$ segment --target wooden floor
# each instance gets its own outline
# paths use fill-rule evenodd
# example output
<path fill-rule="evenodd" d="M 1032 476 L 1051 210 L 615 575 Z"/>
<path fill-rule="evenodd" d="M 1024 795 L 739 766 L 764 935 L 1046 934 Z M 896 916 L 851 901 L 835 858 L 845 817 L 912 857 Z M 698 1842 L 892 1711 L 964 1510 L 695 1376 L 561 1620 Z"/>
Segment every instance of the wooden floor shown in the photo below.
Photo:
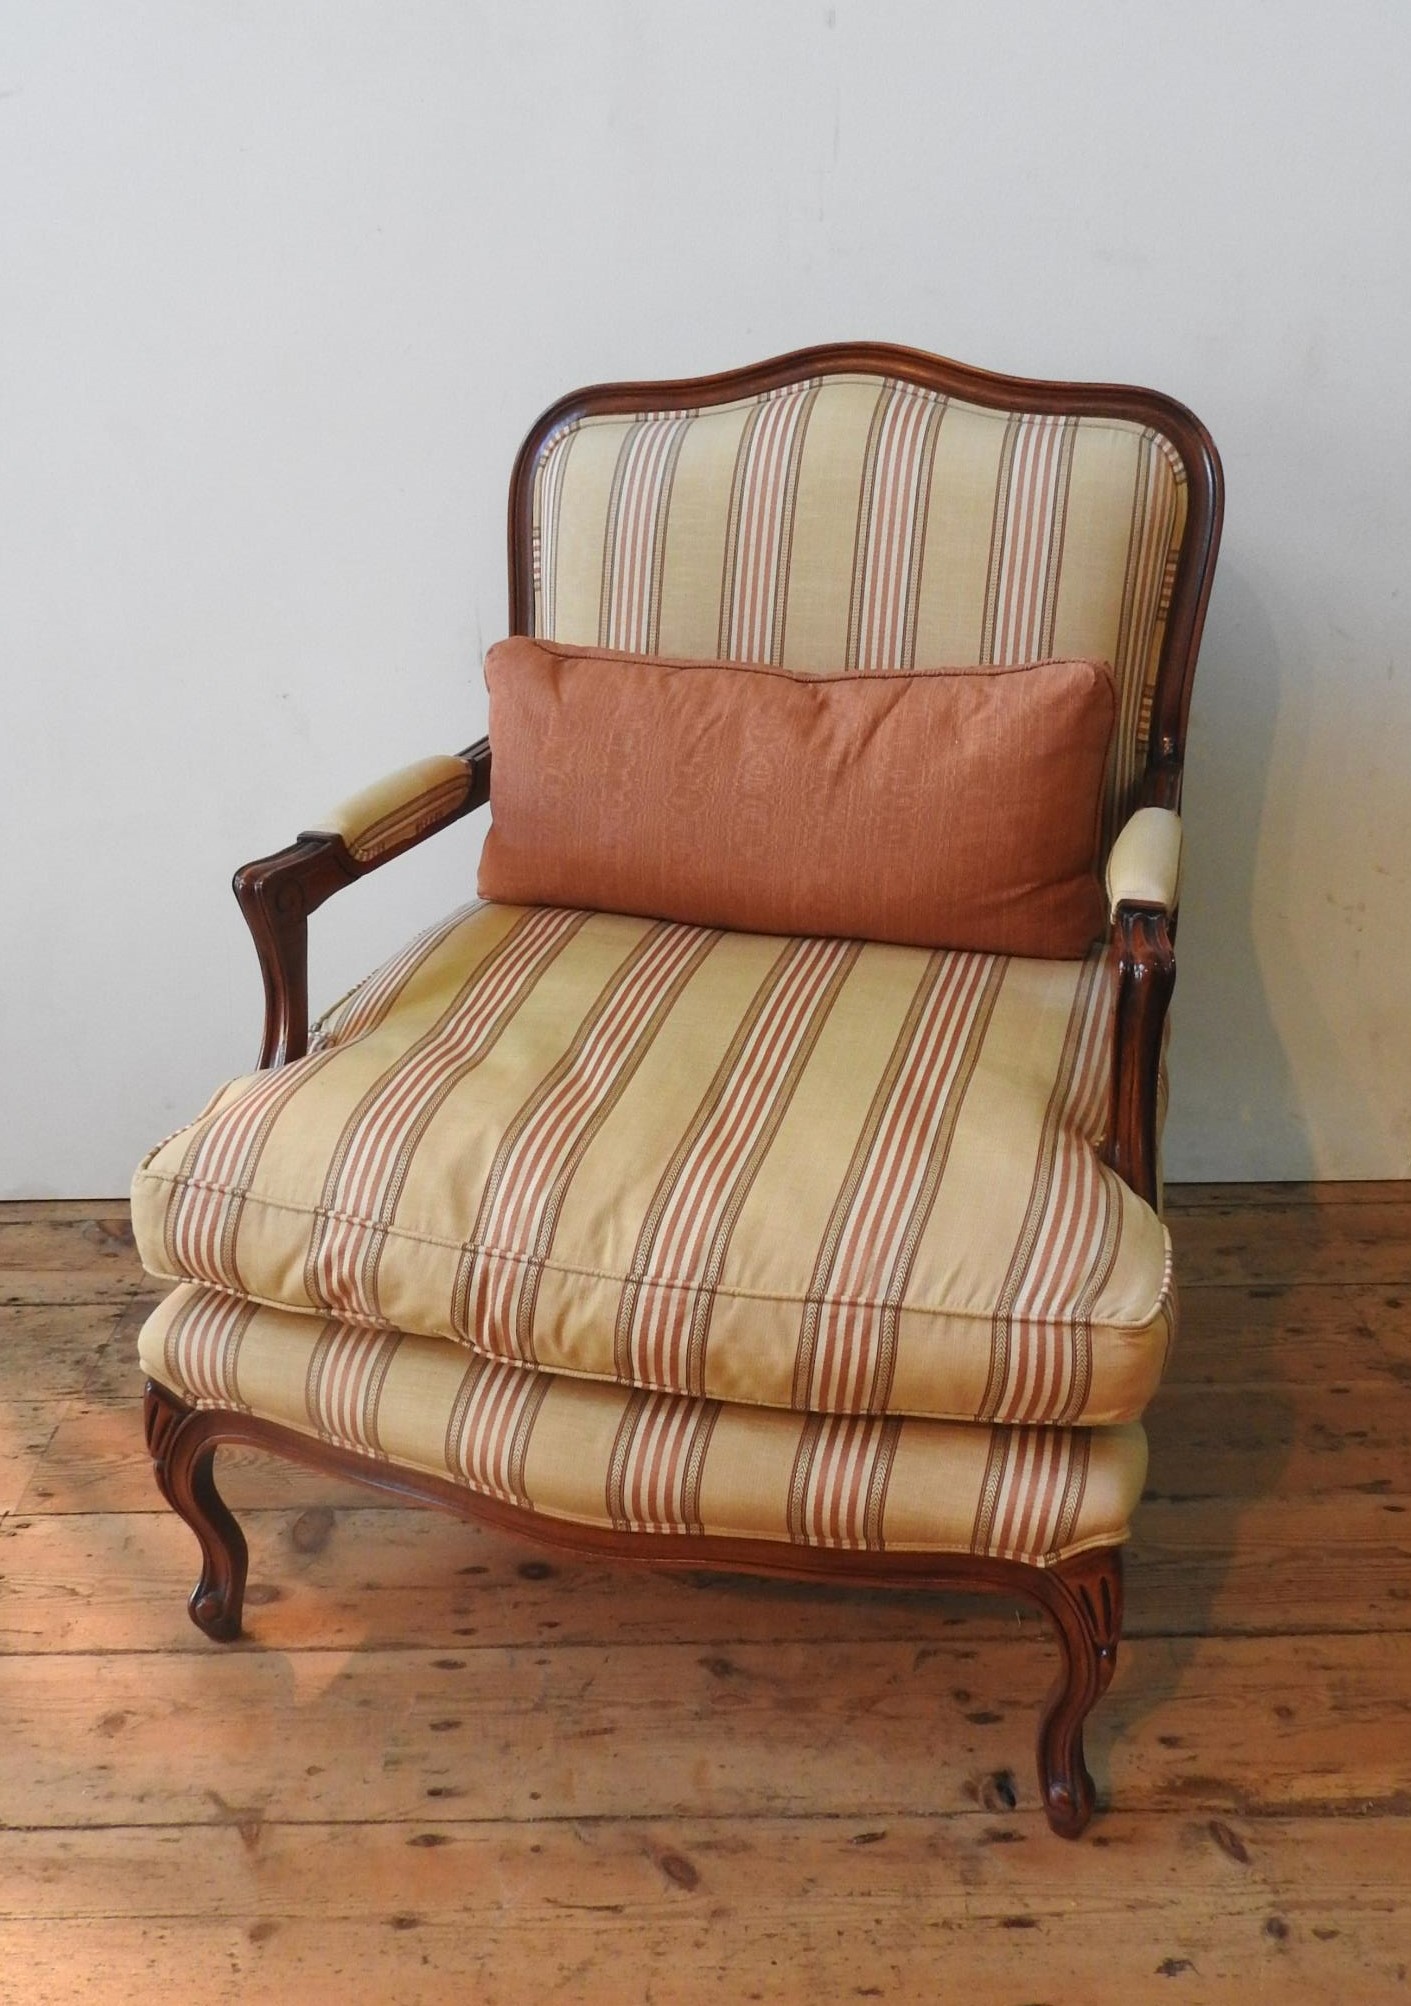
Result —
<path fill-rule="evenodd" d="M 567 1560 L 255 1458 L 227 1454 L 224 1487 L 251 1535 L 250 1635 L 234 1648 L 206 1643 L 185 1617 L 195 1543 L 155 1494 L 140 1438 L 134 1332 L 150 1304 L 121 1207 L 64 1203 L 0 1207 L 0 2000 L 55 2001 L 527 2002 L 946 2001 L 1393 2001 L 1411 1986 L 1411 1186 L 1191 1187 L 1170 1194 L 1185 1318 L 1173 1374 L 1150 1415 L 1152 1474 L 1130 1553 L 1128 1629 L 1115 1682 L 1088 1735 L 1103 1810 L 1082 1843 L 1051 1839 L 1037 1808 L 1030 1739 L 1054 1649 L 1038 1618 L 994 1605 L 647 1577 Z"/>

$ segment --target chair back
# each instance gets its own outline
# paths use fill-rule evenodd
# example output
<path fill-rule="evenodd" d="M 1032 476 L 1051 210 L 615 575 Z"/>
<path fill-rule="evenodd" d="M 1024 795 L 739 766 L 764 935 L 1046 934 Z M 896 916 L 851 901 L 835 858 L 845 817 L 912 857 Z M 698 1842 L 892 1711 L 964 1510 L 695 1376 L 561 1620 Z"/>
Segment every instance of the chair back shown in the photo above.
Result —
<path fill-rule="evenodd" d="M 511 497 L 511 593 L 514 630 L 561 641 L 690 658 L 759 661 L 820 675 L 1091 656 L 1113 664 L 1120 706 L 1108 781 L 1107 840 L 1139 801 L 1177 801 L 1190 684 L 1219 533 L 1221 481 L 1218 457 L 1203 427 L 1179 404 L 1148 390 L 1005 379 L 901 348 L 842 346 L 805 351 L 723 376 L 669 383 L 601 386 L 560 400 L 535 426 L 518 457 Z"/>

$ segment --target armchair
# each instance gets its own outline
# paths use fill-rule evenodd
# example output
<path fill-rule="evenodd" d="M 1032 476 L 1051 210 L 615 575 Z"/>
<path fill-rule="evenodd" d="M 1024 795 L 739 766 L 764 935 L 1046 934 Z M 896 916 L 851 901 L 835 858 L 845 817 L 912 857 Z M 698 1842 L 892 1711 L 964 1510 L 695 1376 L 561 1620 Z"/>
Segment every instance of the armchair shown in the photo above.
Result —
<path fill-rule="evenodd" d="M 234 879 L 263 969 L 266 1009 L 259 1065 L 144 1161 L 134 1184 L 134 1222 L 147 1268 L 176 1285 L 142 1331 L 147 1437 L 158 1483 L 203 1550 L 191 1617 L 213 1639 L 239 1634 L 247 1551 L 212 1474 L 221 1444 L 248 1444 L 542 1539 L 655 1565 L 998 1592 L 1035 1601 L 1056 1624 L 1062 1665 L 1039 1726 L 1039 1790 L 1053 1830 L 1076 1836 L 1094 1809 L 1082 1724 L 1113 1672 L 1122 1619 L 1121 1549 L 1145 1476 L 1144 1408 L 1175 1331 L 1169 1244 L 1158 1215 L 1159 1076 L 1174 963 L 1184 725 L 1223 510 L 1219 458 L 1192 414 L 1151 391 L 1006 379 L 901 348 L 837 345 L 686 383 L 599 386 L 560 401 L 529 432 L 510 483 L 511 631 L 576 644 L 828 675 L 1085 655 L 1113 665 L 1118 715 L 1101 822 L 1111 932 L 1084 960 L 1061 961 L 711 930 L 608 913 L 474 904 L 412 943 L 309 1029 L 306 921 L 331 894 L 491 799 L 489 742 L 393 774 Z"/>

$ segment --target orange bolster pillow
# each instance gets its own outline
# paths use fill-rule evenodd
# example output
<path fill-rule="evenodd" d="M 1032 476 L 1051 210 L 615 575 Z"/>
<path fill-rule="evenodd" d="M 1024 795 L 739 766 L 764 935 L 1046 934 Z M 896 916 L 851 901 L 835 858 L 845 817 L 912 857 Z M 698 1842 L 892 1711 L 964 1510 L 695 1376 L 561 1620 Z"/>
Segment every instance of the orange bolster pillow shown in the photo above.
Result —
<path fill-rule="evenodd" d="M 1090 661 L 1048 661 L 1016 667 L 808 676 L 761 665 L 667 660 L 512 637 L 488 651 L 492 823 L 480 862 L 479 893 L 489 900 L 627 912 L 734 930 L 847 937 L 1047 958 L 1081 956 L 1104 930 L 1105 910 L 1096 870 L 1104 776 L 1117 702 L 1111 669 Z"/>

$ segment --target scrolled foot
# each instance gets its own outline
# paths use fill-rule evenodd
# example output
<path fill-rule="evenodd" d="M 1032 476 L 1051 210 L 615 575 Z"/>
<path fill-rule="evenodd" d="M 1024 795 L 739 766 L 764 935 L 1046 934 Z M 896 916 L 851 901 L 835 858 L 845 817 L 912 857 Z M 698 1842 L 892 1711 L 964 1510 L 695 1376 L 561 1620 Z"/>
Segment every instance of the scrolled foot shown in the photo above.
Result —
<path fill-rule="evenodd" d="M 215 1642 L 230 1642 L 239 1638 L 242 1626 L 241 1608 L 236 1605 L 244 1599 L 230 1588 L 205 1587 L 199 1582 L 189 1601 L 188 1607 L 192 1622 Z"/>
<path fill-rule="evenodd" d="M 214 1641 L 229 1642 L 240 1636 L 249 1551 L 241 1530 L 216 1489 L 212 1466 L 217 1445 L 215 1417 L 188 1407 L 157 1382 L 148 1381 L 145 1398 L 146 1437 L 157 1483 L 168 1504 L 192 1529 L 201 1545 L 202 1572 L 187 1606 L 193 1623 Z"/>
<path fill-rule="evenodd" d="M 1058 1837 L 1073 1838 L 1081 1836 L 1091 1819 L 1095 1806 L 1095 1788 L 1083 1757 L 1081 1728 L 1074 1747 L 1063 1751 L 1041 1748 L 1039 1762 L 1041 1787 L 1044 1793 L 1044 1808 L 1050 1828 Z"/>

